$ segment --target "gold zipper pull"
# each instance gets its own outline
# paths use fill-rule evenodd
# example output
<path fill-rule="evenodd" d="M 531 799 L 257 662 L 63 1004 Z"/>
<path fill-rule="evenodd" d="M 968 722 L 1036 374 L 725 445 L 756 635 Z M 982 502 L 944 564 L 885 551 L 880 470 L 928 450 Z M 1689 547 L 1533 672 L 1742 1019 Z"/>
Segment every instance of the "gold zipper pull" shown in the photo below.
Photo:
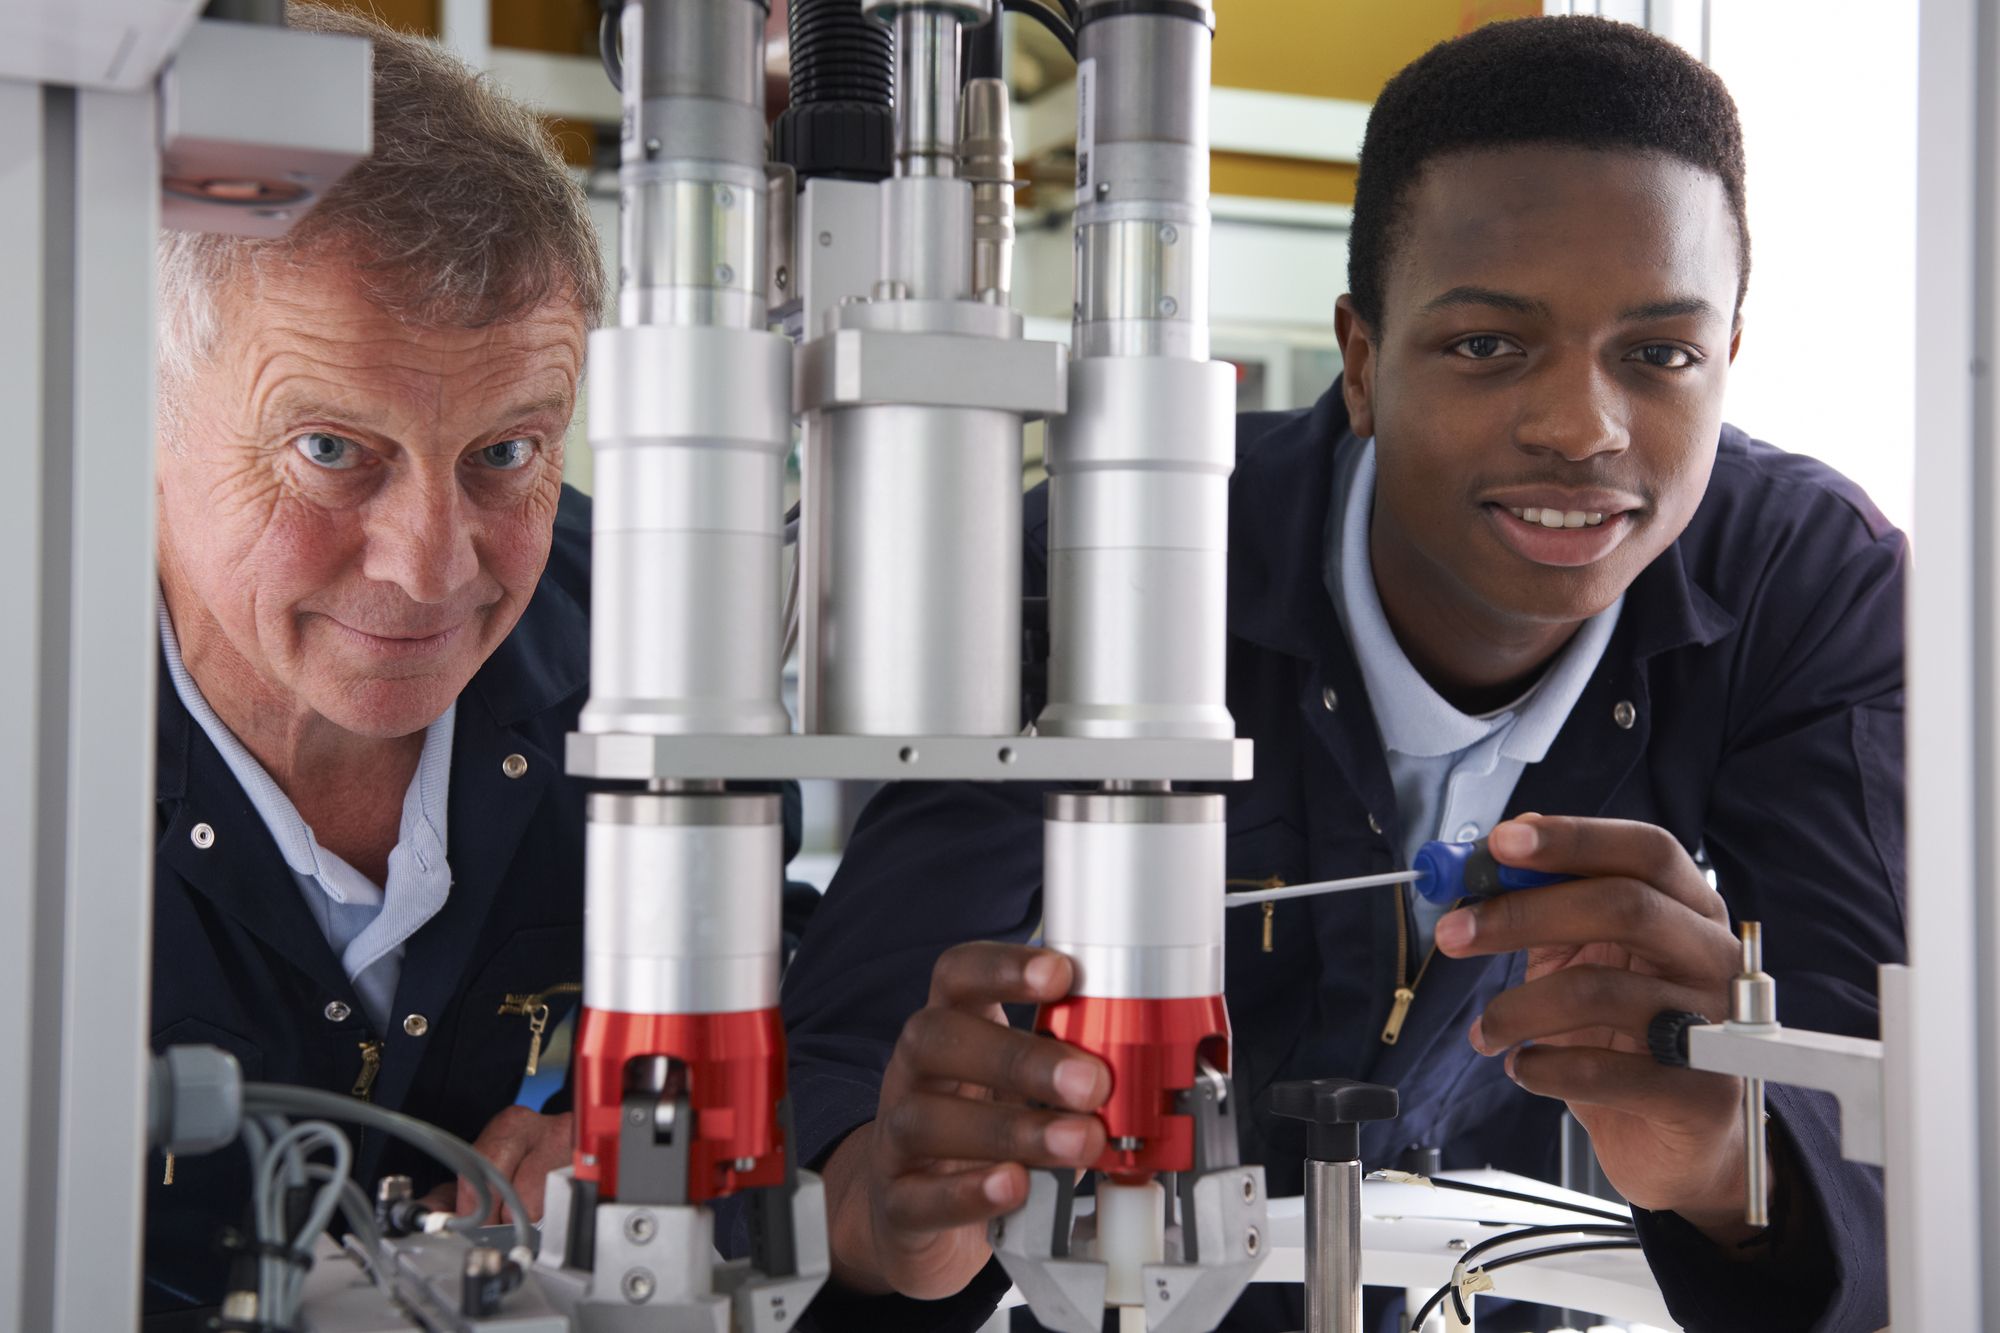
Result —
<path fill-rule="evenodd" d="M 1267 901 L 1262 904 L 1262 931 L 1261 946 L 1262 952 L 1268 954 L 1273 952 L 1273 941 L 1275 902 Z"/>
<path fill-rule="evenodd" d="M 510 1016 L 527 1014 L 530 1005 L 540 997 L 532 994 L 518 994 L 508 993 L 497 1011 L 501 1016 Z"/>
<path fill-rule="evenodd" d="M 365 1101 L 371 1099 L 373 1085 L 380 1072 L 383 1044 L 380 1040 L 365 1040 L 358 1043 L 361 1053 L 361 1070 L 351 1090 L 352 1096 Z"/>
<path fill-rule="evenodd" d="M 1416 993 L 1413 987 L 1400 986 L 1395 989 L 1392 1007 L 1380 1039 L 1385 1044 L 1393 1045 L 1397 1043 Z"/>
<path fill-rule="evenodd" d="M 175 1154 L 168 1152 L 165 1156 L 165 1168 L 162 1186 L 170 1186 L 174 1184 L 176 1159 Z"/>
<path fill-rule="evenodd" d="M 529 1024 L 531 1039 L 525 1074 L 531 1078 L 537 1074 L 543 1040 L 550 1014 L 550 1006 L 545 1003 L 539 1003 L 528 1010 Z"/>

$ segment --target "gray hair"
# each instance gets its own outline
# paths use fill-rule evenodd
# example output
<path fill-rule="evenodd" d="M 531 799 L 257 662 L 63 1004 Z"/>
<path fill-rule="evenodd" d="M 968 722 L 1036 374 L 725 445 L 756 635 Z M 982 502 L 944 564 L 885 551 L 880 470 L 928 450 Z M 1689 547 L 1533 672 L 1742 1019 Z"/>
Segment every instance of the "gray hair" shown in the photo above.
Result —
<path fill-rule="evenodd" d="M 216 293 L 274 263 L 302 266 L 334 258 L 351 266 L 362 291 L 381 309 L 420 326 L 481 327 L 522 315 L 554 300 L 571 299 L 593 325 L 600 314 L 605 286 L 596 236 L 582 191 L 538 118 L 431 42 L 398 32 L 372 19 L 294 0 L 288 11 L 291 27 L 366 37 L 374 44 L 373 155 L 353 168 L 283 238 L 261 239 L 162 230 L 157 249 L 158 361 L 162 423 L 171 439 L 180 423 L 179 389 L 214 350 L 220 330 Z"/>

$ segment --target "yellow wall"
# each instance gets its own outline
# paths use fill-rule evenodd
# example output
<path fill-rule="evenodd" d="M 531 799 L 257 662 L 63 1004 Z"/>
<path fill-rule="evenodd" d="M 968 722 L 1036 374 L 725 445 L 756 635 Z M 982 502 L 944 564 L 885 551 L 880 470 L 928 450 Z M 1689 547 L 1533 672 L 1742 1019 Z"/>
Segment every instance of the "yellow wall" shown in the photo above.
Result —
<path fill-rule="evenodd" d="M 1372 103 L 1389 77 L 1434 45 L 1490 21 L 1541 14 L 1541 0 L 1218 0 L 1212 81 L 1218 86 Z M 1212 192 L 1219 194 L 1351 204 L 1357 168 L 1350 164 L 1217 151 L 1212 157 Z"/>
<path fill-rule="evenodd" d="M 1212 80 L 1216 85 L 1370 102 L 1393 74 L 1435 44 L 1492 20 L 1541 14 L 1541 0 L 1216 0 L 1217 22 Z"/>

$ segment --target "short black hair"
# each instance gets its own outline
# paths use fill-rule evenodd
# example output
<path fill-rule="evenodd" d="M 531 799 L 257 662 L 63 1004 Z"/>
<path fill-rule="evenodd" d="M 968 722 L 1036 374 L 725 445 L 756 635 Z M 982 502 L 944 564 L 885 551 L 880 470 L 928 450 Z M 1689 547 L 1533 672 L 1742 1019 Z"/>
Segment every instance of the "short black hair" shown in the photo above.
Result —
<path fill-rule="evenodd" d="M 1742 137 L 1734 100 L 1717 74 L 1675 44 L 1630 24 L 1589 16 L 1557 16 L 1494 22 L 1436 46 L 1391 78 L 1371 111 L 1364 136 L 1350 235 L 1348 288 L 1357 314 L 1379 329 L 1386 276 L 1398 242 L 1404 199 L 1428 161 L 1460 151 L 1542 144 L 1662 153 L 1717 175 L 1724 186 L 1739 238 L 1739 306 L 1750 274 Z"/>

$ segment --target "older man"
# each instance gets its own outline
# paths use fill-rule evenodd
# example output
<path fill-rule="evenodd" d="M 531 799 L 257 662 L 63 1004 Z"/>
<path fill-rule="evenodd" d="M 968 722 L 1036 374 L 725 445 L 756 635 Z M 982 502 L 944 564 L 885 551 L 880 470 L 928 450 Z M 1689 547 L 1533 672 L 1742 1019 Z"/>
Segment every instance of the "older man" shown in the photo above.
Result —
<path fill-rule="evenodd" d="M 569 1117 L 509 1109 L 553 1006 L 558 1015 L 581 977 L 582 802 L 559 757 L 586 691 L 588 504 L 562 486 L 563 449 L 603 280 L 584 201 L 536 120 L 427 45 L 329 12 L 295 8 L 294 25 L 361 33 L 375 40 L 375 152 L 282 241 L 167 234 L 161 241 L 158 523 L 162 591 L 153 1043 L 211 1042 L 235 1053 L 249 1077 L 348 1091 L 476 1138 L 538 1211 L 543 1175 L 569 1152 Z M 249 1182 L 241 1153 L 155 1163 L 149 1193 L 146 1308 L 153 1327 L 218 1299 L 224 1272 L 217 1229 L 240 1220 Z M 424 1189 L 448 1181 L 441 1169 L 370 1137 L 359 1145 L 357 1177 L 405 1171 Z"/>

